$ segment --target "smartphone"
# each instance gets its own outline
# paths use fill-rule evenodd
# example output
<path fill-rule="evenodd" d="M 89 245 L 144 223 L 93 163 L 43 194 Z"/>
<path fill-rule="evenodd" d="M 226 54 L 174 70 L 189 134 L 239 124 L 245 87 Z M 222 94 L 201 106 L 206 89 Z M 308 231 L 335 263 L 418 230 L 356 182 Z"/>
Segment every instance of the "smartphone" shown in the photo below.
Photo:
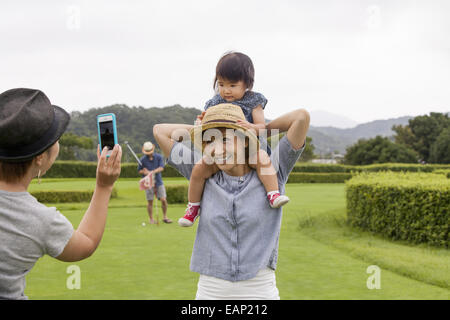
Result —
<path fill-rule="evenodd" d="M 115 145 L 118 144 L 116 121 L 115 114 L 111 113 L 106 114 L 102 114 L 97 116 L 97 123 L 99 139 L 100 149 L 102 151 L 104 147 L 108 147 L 107 157 L 109 157 Z"/>

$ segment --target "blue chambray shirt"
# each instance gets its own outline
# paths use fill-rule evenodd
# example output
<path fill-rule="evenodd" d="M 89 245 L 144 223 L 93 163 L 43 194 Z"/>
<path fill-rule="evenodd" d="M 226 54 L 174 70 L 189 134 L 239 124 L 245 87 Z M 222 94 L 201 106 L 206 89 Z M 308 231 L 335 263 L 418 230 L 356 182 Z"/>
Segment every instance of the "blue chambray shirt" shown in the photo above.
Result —
<path fill-rule="evenodd" d="M 254 169 L 247 174 L 243 176 L 230 176 L 221 170 L 206 181 L 201 204 L 201 212 L 191 259 L 190 270 L 202 274 L 230 281 L 240 281 L 254 278 L 259 270 L 268 267 L 275 270 L 277 261 L 279 236 L 281 224 L 282 208 L 272 209 L 269 205 L 264 188 Z M 285 135 L 271 154 L 272 163 L 277 172 L 280 193 L 284 193 L 286 183 L 290 172 L 303 151 L 305 146 L 298 150 L 293 149 Z M 185 177 L 189 179 L 194 165 L 200 158 L 200 153 L 192 150 L 188 140 L 188 144 L 175 142 L 167 162 L 174 167 Z"/>

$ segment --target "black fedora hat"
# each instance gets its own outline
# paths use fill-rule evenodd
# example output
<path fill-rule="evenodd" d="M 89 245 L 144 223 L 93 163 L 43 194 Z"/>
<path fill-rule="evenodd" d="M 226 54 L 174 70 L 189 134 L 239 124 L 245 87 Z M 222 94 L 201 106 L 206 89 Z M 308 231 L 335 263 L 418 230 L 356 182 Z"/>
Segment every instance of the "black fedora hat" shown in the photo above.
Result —
<path fill-rule="evenodd" d="M 11 162 L 21 162 L 29 160 L 45 151 L 59 139 L 66 129 L 70 120 L 70 116 L 66 111 L 59 107 L 52 105 L 47 97 L 42 91 L 34 89 L 18 88 L 6 91 L 0 94 L 0 160 Z"/>

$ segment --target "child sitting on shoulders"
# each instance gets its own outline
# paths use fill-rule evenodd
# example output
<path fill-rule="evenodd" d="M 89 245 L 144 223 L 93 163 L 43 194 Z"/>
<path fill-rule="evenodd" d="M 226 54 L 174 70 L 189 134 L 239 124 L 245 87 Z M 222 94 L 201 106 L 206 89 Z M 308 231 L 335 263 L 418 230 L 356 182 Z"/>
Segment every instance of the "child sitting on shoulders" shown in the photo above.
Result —
<path fill-rule="evenodd" d="M 224 103 L 229 103 L 237 105 L 242 109 L 246 119 L 237 123 L 243 127 L 254 130 L 259 137 L 259 130 L 266 129 L 264 114 L 264 109 L 267 103 L 267 99 L 262 94 L 252 91 L 254 79 L 254 69 L 252 61 L 247 55 L 237 52 L 232 52 L 224 55 L 219 61 L 216 68 L 216 74 L 214 82 L 214 88 L 217 94 L 205 104 L 205 110 L 213 106 Z M 215 164 L 209 164 L 205 156 L 195 164 L 191 175 L 188 194 L 188 205 L 184 216 L 178 220 L 180 225 L 185 227 L 192 226 L 200 211 L 200 207 L 205 181 L 219 170 Z M 280 195 L 276 172 L 273 168 L 269 155 L 265 149 L 260 149 L 250 160 L 250 166 L 257 171 L 258 176 L 262 183 L 266 191 L 269 204 L 272 208 L 279 208 L 288 202 L 289 198 L 285 195 Z"/>

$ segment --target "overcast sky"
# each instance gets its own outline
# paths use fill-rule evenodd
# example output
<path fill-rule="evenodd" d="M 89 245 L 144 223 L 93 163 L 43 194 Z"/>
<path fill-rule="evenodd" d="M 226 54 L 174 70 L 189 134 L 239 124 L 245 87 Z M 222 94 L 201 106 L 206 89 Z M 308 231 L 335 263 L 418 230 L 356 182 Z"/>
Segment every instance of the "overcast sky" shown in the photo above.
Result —
<path fill-rule="evenodd" d="M 257 0 L 198 1 L 84 0 L 42 0 L 36 1 L 2 0 L 0 4 L 0 92 L 17 86 L 43 89 L 53 103 L 71 111 L 122 103 L 132 106 L 161 107 L 175 104 L 202 109 L 206 100 L 213 95 L 212 84 L 216 63 L 222 54 L 230 50 L 245 52 L 252 58 L 256 70 L 254 90 L 263 93 L 269 101 L 264 114 L 269 119 L 299 107 L 336 113 L 360 122 L 410 115 L 450 111 L 450 0 L 415 0 L 333 0 L 319 1 L 282 0 L 272 1 Z"/>

